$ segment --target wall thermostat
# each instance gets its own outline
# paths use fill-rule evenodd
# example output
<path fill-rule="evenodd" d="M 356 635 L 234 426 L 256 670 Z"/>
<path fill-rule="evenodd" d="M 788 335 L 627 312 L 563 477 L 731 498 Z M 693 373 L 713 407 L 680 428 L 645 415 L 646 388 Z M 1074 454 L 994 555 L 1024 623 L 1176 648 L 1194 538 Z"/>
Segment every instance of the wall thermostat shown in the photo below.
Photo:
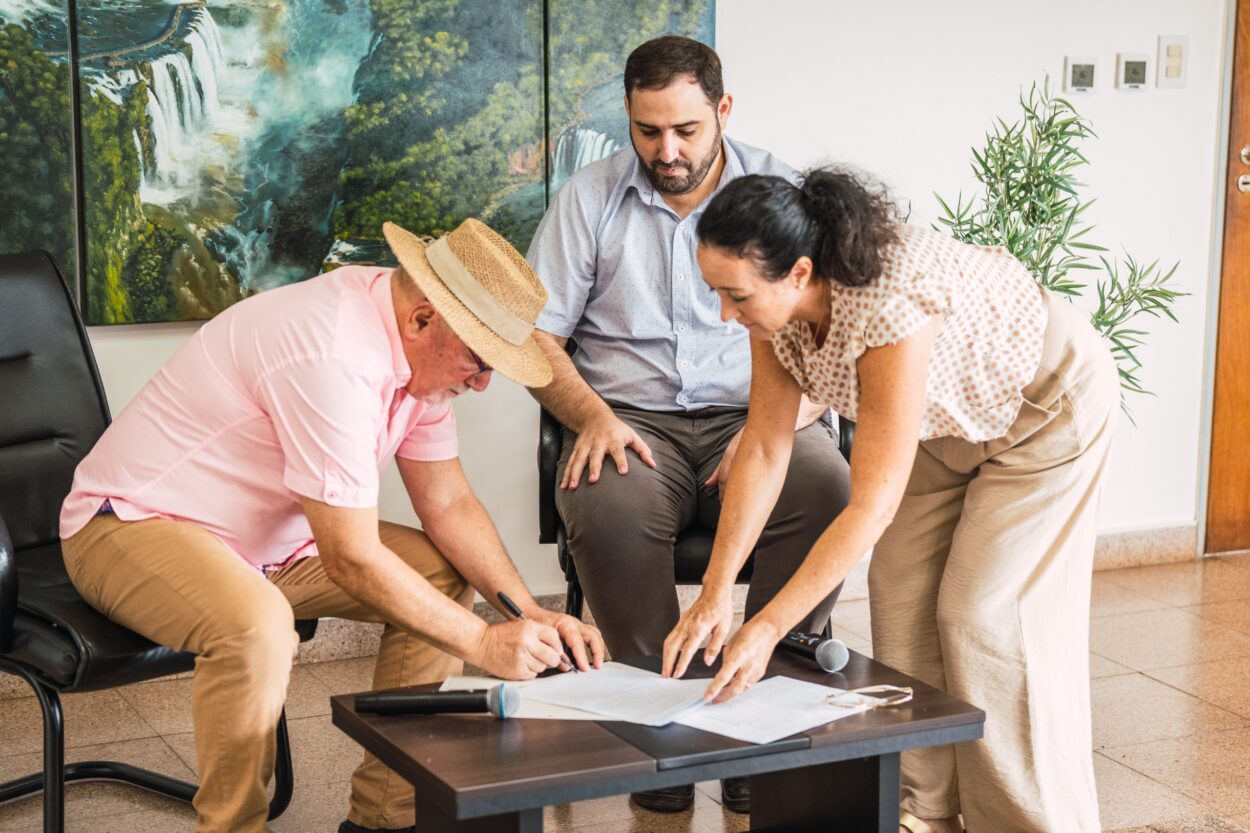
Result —
<path fill-rule="evenodd" d="M 1116 88 L 1123 90 L 1137 90 L 1145 88 L 1147 81 L 1149 56 L 1143 53 L 1121 53 L 1117 55 Z"/>
<path fill-rule="evenodd" d="M 1064 71 L 1064 90 L 1070 92 L 1083 92 L 1091 90 L 1095 84 L 1096 59 L 1091 57 L 1066 57 Z"/>

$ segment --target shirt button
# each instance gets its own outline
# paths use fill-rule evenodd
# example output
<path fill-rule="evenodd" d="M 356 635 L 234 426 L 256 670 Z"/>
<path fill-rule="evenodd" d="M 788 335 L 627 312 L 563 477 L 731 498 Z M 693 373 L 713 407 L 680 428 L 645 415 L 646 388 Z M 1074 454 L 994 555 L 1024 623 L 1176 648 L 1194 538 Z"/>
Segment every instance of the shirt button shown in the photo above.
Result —
<path fill-rule="evenodd" d="M 687 329 L 685 325 L 679 325 L 677 328 L 678 332 L 683 332 Z"/>
<path fill-rule="evenodd" d="M 689 361 L 685 360 L 684 360 L 679 364 L 684 368 L 688 368 L 689 366 Z"/>
<path fill-rule="evenodd" d="M 676 277 L 678 281 L 680 281 L 684 280 L 684 275 L 685 274 L 679 273 Z"/>

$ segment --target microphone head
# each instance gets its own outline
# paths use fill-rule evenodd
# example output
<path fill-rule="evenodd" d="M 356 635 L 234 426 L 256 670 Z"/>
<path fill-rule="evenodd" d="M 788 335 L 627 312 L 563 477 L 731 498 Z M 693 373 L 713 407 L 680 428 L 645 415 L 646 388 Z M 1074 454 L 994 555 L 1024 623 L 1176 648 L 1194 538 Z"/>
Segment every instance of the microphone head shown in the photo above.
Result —
<path fill-rule="evenodd" d="M 820 642 L 815 651 L 815 657 L 818 664 L 824 671 L 832 673 L 840 671 L 848 664 L 850 656 L 849 649 L 841 640 L 830 638 Z"/>
<path fill-rule="evenodd" d="M 512 717 L 520 707 L 520 697 L 519 690 L 513 685 L 501 684 L 487 692 L 487 703 L 490 712 L 501 719 L 506 719 Z"/>

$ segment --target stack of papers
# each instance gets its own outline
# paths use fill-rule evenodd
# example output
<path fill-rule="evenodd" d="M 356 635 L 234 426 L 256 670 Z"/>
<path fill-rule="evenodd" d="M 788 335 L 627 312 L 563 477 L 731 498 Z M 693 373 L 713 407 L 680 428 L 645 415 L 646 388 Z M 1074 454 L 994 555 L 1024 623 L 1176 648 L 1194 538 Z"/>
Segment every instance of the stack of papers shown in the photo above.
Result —
<path fill-rule="evenodd" d="M 765 744 L 872 708 L 873 699 L 855 695 L 837 698 L 846 691 L 782 676 L 765 679 L 727 703 L 711 704 L 703 700 L 709 679 L 675 679 L 610 661 L 600 669 L 587 672 L 570 673 L 513 684 L 521 691 L 521 704 L 515 718 L 594 720 L 617 720 L 659 727 L 673 722 L 750 743 Z M 450 677 L 440 690 L 462 690 L 497 686 L 500 680 L 484 677 Z"/>

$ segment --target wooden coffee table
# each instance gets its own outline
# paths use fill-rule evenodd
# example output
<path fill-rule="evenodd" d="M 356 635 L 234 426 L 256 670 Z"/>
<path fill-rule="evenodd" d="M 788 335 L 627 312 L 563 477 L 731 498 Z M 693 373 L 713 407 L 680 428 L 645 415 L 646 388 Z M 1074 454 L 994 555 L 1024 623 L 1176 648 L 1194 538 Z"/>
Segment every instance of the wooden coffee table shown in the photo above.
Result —
<path fill-rule="evenodd" d="M 869 711 L 766 745 L 752 745 L 678 725 L 658 729 L 608 721 L 500 720 L 484 715 L 381 716 L 356 713 L 353 694 L 332 697 L 332 722 L 414 786 L 419 833 L 537 833 L 542 830 L 544 806 L 735 776 L 751 776 L 751 831 L 894 833 L 898 830 L 899 757 L 902 750 L 974 740 L 982 736 L 984 712 L 854 652 L 845 671 L 831 675 L 798 658 L 778 653 L 770 664 L 769 675 L 781 674 L 846 689 L 885 684 L 912 686 L 915 696 L 909 704 Z M 658 658 L 630 661 L 633 665 L 658 670 Z M 708 676 L 712 670 L 700 668 L 694 675 Z M 438 686 L 420 686 L 413 690 L 434 690 Z"/>

